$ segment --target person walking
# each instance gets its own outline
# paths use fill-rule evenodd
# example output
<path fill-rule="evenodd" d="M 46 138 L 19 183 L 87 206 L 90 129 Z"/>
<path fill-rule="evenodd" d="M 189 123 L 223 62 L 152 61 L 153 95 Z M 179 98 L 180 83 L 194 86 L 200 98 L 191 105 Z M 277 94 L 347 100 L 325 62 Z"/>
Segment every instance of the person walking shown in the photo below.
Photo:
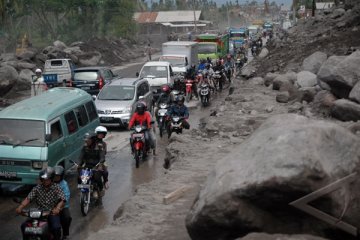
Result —
<path fill-rule="evenodd" d="M 150 44 L 151 43 L 149 43 L 146 48 L 145 51 L 146 56 L 147 54 L 147 61 L 151 61 L 152 59 L 151 60 L 152 50 Z"/>

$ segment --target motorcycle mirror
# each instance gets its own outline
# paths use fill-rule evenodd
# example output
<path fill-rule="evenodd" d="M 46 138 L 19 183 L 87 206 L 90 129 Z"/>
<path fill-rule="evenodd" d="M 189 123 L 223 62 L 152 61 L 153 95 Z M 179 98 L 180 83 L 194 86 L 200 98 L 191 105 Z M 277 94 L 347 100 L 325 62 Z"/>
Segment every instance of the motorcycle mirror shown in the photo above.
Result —
<path fill-rule="evenodd" d="M 20 204 L 22 202 L 21 198 L 17 197 L 13 197 L 15 198 L 12 198 L 13 202 Z"/>

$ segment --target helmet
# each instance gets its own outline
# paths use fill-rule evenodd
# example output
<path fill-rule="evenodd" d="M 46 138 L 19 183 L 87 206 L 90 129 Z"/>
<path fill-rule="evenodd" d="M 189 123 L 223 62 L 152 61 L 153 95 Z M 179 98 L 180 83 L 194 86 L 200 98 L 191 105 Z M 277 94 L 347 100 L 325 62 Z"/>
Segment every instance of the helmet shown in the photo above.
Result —
<path fill-rule="evenodd" d="M 96 136 L 96 135 L 95 131 L 94 133 L 90 132 L 92 133 L 87 133 L 85 134 L 83 139 L 85 140 L 83 141 L 88 140 Z"/>
<path fill-rule="evenodd" d="M 45 180 L 49 179 L 53 180 L 54 176 L 54 169 L 52 167 L 48 167 L 44 169 L 39 172 L 39 179 L 41 180 Z"/>
<path fill-rule="evenodd" d="M 35 71 L 35 73 L 42 73 L 42 70 L 39 68 L 38 67 Z"/>
<path fill-rule="evenodd" d="M 139 102 L 136 106 L 136 111 L 139 115 L 143 115 L 145 111 L 146 106 L 145 106 L 143 102 Z"/>
<path fill-rule="evenodd" d="M 164 93 L 169 93 L 170 91 L 170 87 L 167 85 L 163 85 L 161 89 Z"/>
<path fill-rule="evenodd" d="M 231 54 L 227 54 L 227 59 L 231 59 Z"/>
<path fill-rule="evenodd" d="M 54 169 L 54 175 L 56 176 L 60 176 L 62 181 L 62 178 L 63 180 L 64 174 L 65 172 L 63 167 L 61 166 L 55 166 Z"/>
<path fill-rule="evenodd" d="M 106 127 L 101 126 L 97 126 L 99 127 L 96 127 L 95 132 L 95 134 L 104 134 L 105 137 L 107 133 L 107 131 Z"/>
<path fill-rule="evenodd" d="M 194 69 L 196 68 L 195 64 L 191 64 L 191 68 Z"/>

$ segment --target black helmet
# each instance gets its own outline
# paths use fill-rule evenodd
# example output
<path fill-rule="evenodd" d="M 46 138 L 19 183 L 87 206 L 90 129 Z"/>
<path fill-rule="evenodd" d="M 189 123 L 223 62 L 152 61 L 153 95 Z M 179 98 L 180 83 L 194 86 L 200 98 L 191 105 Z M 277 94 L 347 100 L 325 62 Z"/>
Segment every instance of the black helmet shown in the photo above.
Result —
<path fill-rule="evenodd" d="M 65 172 L 63 167 L 61 166 L 55 166 L 54 169 L 54 175 L 56 176 L 60 176 L 62 181 L 63 177 L 64 179 L 64 174 Z"/>
<path fill-rule="evenodd" d="M 191 68 L 194 69 L 196 68 L 195 64 L 191 64 Z"/>
<path fill-rule="evenodd" d="M 137 103 L 136 107 L 136 111 L 139 115 L 143 115 L 145 111 L 146 107 L 144 104 L 145 103 L 140 102 L 138 103 Z"/>
<path fill-rule="evenodd" d="M 49 179 L 53 180 L 54 176 L 54 168 L 50 167 L 48 167 L 40 171 L 39 175 L 39 179 L 41 180 L 45 180 Z"/>

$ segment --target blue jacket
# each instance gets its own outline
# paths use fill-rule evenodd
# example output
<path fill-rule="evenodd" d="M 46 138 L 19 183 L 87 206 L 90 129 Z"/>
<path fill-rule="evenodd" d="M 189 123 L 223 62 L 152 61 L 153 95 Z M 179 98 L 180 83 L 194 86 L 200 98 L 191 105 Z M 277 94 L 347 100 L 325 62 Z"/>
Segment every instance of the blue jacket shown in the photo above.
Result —
<path fill-rule="evenodd" d="M 70 204 L 70 192 L 68 184 L 65 180 L 62 180 L 59 184 L 64 193 L 66 201 L 64 208 L 69 208 Z"/>
<path fill-rule="evenodd" d="M 189 117 L 189 113 L 188 108 L 184 105 L 181 106 L 181 107 L 175 104 L 171 106 L 168 110 L 167 115 L 172 116 L 172 115 L 176 115 L 180 117 L 188 118 Z"/>

